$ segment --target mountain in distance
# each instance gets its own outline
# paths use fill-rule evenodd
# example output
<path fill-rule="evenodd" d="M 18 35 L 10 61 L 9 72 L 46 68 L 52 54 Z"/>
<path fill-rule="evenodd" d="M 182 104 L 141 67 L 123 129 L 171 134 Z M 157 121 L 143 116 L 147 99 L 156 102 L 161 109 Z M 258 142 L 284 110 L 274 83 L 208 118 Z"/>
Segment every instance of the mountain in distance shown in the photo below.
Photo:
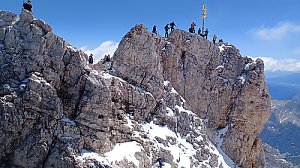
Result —
<path fill-rule="evenodd" d="M 300 72 L 285 72 L 277 71 L 273 72 L 267 71 L 265 73 L 266 77 L 266 81 L 268 86 L 269 91 L 273 99 L 278 100 L 290 100 L 298 94 L 300 93 Z"/>
<path fill-rule="evenodd" d="M 266 143 L 278 149 L 282 154 L 281 156 L 295 165 L 300 165 L 300 105 L 300 72 L 287 72 L 277 71 L 273 72 L 267 71 L 265 73 L 266 77 L 266 81 L 272 98 L 271 104 L 272 114 L 269 120 L 266 124 L 264 129 L 260 134 L 260 138 Z"/>

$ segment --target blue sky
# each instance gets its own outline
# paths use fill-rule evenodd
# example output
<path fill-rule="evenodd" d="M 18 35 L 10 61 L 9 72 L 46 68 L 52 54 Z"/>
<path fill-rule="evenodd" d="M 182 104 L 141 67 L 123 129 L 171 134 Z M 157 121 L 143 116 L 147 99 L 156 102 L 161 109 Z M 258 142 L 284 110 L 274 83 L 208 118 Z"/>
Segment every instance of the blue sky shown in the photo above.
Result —
<path fill-rule="evenodd" d="M 275 67 L 282 61 L 290 67 L 295 67 L 300 70 L 300 0 L 253 0 L 249 1 L 233 0 L 165 0 L 164 1 L 158 0 L 147 1 L 139 0 L 88 0 L 84 1 L 56 0 L 32 0 L 35 17 L 43 20 L 50 24 L 53 28 L 55 33 L 61 36 L 77 48 L 83 48 L 91 52 L 97 49 L 105 52 L 104 46 L 110 48 L 122 39 L 121 38 L 136 24 L 143 23 L 151 30 L 153 25 L 157 25 L 159 33 L 163 35 L 163 26 L 167 23 L 175 21 L 179 29 L 183 29 L 187 30 L 191 22 L 196 21 L 198 28 L 201 24 L 201 9 L 203 4 L 207 4 L 207 19 L 206 24 L 210 31 L 211 38 L 215 34 L 225 41 L 233 44 L 240 49 L 242 55 L 247 55 L 253 57 L 265 57 Z M 0 9 L 14 12 L 19 14 L 21 10 L 22 1 L 18 0 L 0 0 Z"/>

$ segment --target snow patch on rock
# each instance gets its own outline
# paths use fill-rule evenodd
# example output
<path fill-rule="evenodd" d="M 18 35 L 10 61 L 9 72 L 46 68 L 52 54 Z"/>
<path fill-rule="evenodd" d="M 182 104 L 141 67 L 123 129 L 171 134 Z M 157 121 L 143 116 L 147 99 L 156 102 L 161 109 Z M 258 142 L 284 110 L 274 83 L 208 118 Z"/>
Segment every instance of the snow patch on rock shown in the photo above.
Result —
<path fill-rule="evenodd" d="M 126 159 L 129 161 L 133 162 L 138 168 L 139 166 L 139 161 L 136 159 L 135 154 L 137 152 L 141 152 L 142 148 L 141 145 L 136 142 L 127 142 L 125 143 L 120 143 L 116 144 L 113 150 L 109 152 L 104 154 L 106 159 L 110 162 L 118 162 L 123 160 Z"/>
<path fill-rule="evenodd" d="M 234 162 L 228 157 L 222 149 L 221 147 L 223 142 L 224 137 L 226 134 L 229 128 L 229 125 L 228 125 L 224 128 L 219 130 L 217 136 L 215 140 L 217 149 L 218 151 L 222 156 L 227 165 L 231 168 L 235 168 L 236 166 Z"/>

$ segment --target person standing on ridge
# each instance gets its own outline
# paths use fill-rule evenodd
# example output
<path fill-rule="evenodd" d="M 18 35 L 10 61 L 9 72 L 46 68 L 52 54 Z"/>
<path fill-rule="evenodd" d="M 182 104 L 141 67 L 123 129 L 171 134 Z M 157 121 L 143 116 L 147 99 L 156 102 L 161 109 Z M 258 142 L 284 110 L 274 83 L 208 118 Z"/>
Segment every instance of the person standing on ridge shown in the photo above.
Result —
<path fill-rule="evenodd" d="M 208 28 L 204 31 L 204 35 L 207 40 L 208 37 L 208 32 L 209 34 Z"/>
<path fill-rule="evenodd" d="M 153 33 L 157 35 L 157 30 L 156 25 L 154 25 L 152 30 L 152 34 Z"/>
<path fill-rule="evenodd" d="M 223 40 L 221 39 L 219 39 L 218 44 L 219 45 L 221 46 L 223 44 Z"/>
<path fill-rule="evenodd" d="M 23 5 L 22 9 L 26 10 L 30 12 L 32 12 L 32 9 L 31 0 L 28 0 L 27 3 L 23 3 Z"/>
<path fill-rule="evenodd" d="M 104 58 L 105 63 L 106 62 L 110 62 L 111 61 L 110 54 L 109 54 L 105 57 Z"/>
<path fill-rule="evenodd" d="M 201 28 L 198 29 L 198 34 L 201 35 Z"/>
<path fill-rule="evenodd" d="M 195 27 L 196 25 L 193 21 L 191 24 L 191 32 L 194 33 L 195 33 Z"/>
<path fill-rule="evenodd" d="M 93 54 L 90 54 L 89 59 L 88 60 L 89 64 L 93 64 Z"/>
<path fill-rule="evenodd" d="M 215 43 L 216 45 L 217 36 L 215 34 L 213 37 L 213 41 L 212 39 L 214 45 Z"/>
<path fill-rule="evenodd" d="M 169 33 L 168 32 L 169 28 L 169 24 L 168 24 L 164 27 L 165 31 L 165 37 L 168 37 Z"/>
<path fill-rule="evenodd" d="M 174 21 L 171 23 L 170 24 L 171 32 L 173 32 L 175 28 L 176 25 Z"/>

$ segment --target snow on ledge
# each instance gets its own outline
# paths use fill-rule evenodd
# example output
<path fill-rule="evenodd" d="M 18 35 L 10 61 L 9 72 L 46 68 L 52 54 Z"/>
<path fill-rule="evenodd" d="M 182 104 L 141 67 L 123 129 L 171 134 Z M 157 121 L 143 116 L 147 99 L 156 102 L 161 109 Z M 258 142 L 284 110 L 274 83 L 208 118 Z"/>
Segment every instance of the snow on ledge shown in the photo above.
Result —
<path fill-rule="evenodd" d="M 174 117 L 175 115 L 172 109 L 168 107 L 166 107 L 167 114 L 166 115 L 170 117 Z"/>
<path fill-rule="evenodd" d="M 81 150 L 81 153 L 76 157 L 76 161 L 77 160 L 83 163 L 87 160 L 92 159 L 93 159 L 99 162 L 104 164 L 108 164 L 108 161 L 104 158 L 102 157 L 97 153 L 86 150 Z"/>
<path fill-rule="evenodd" d="M 219 130 L 217 136 L 215 140 L 216 144 L 216 147 L 219 152 L 222 156 L 226 164 L 231 168 L 238 168 L 235 164 L 225 153 L 222 149 L 221 147 L 224 139 L 224 137 L 229 128 L 229 125 L 228 125 L 224 128 Z"/>
<path fill-rule="evenodd" d="M 223 43 L 220 47 L 219 45 L 218 47 L 220 51 L 221 52 L 225 50 L 225 45 Z"/>
<path fill-rule="evenodd" d="M 176 105 L 175 108 L 179 110 L 180 113 L 185 112 L 190 115 L 194 115 L 196 114 L 191 111 L 189 110 L 186 110 L 184 107 Z"/>
<path fill-rule="evenodd" d="M 108 165 L 113 165 L 117 162 L 119 162 L 125 159 L 126 159 L 130 162 L 131 162 L 138 167 L 139 167 L 139 162 L 135 157 L 135 153 L 137 152 L 141 152 L 142 148 L 141 145 L 136 142 L 127 142 L 125 143 L 120 143 L 116 144 L 113 150 L 104 154 L 104 156 L 102 156 L 97 153 L 85 150 L 81 150 L 81 152 L 76 158 L 76 160 L 81 161 L 79 162 L 83 163 L 87 160 L 93 159 L 103 164 Z"/>
<path fill-rule="evenodd" d="M 74 52 L 78 51 L 77 50 L 77 49 L 70 45 L 68 45 L 67 48 Z"/>
<path fill-rule="evenodd" d="M 139 166 L 139 161 L 136 159 L 135 154 L 137 152 L 141 152 L 142 149 L 141 145 L 136 142 L 128 142 L 124 143 L 120 143 L 116 144 L 113 150 L 107 153 L 105 153 L 105 158 L 110 162 L 118 162 L 123 160 L 126 159 L 129 161 L 130 161 L 136 165 L 138 168 Z"/>
<path fill-rule="evenodd" d="M 172 94 L 176 94 L 180 96 L 183 102 L 185 103 L 187 101 L 173 88 L 175 87 L 172 87 L 171 92 Z M 164 81 L 164 86 L 167 86 L 172 83 L 168 81 Z"/>
<path fill-rule="evenodd" d="M 245 84 L 246 80 L 246 75 L 244 74 L 240 76 L 238 78 L 236 78 L 242 82 L 242 84 Z"/>

